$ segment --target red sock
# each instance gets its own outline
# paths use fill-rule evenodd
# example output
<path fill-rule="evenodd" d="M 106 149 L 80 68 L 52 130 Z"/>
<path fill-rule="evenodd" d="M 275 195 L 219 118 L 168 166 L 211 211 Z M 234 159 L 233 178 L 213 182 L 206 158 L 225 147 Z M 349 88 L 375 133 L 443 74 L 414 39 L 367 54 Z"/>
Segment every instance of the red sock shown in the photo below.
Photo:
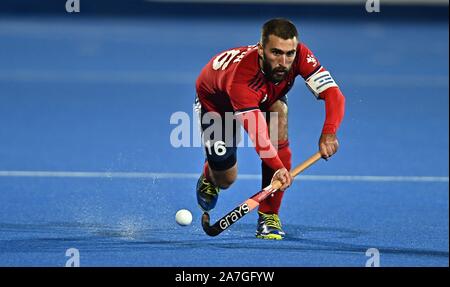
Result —
<path fill-rule="evenodd" d="M 280 191 L 276 191 L 273 196 L 270 196 L 262 202 L 260 203 L 258 211 L 269 214 L 278 214 L 281 203 L 284 193 L 285 192 Z M 278 143 L 278 155 L 286 169 L 290 171 L 291 167 L 291 151 L 289 147 L 289 141 L 285 140 Z M 271 169 L 266 165 L 262 162 L 262 188 L 264 188 L 270 184 L 272 178 L 275 171 Z"/>

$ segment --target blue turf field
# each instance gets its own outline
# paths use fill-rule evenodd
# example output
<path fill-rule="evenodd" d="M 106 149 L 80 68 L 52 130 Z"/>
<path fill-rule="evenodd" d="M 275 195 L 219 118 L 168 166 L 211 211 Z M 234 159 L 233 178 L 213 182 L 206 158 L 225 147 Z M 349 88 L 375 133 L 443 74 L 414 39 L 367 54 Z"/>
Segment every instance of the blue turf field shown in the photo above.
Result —
<path fill-rule="evenodd" d="M 72 18 L 1 18 L 0 24 L 0 266 L 64 266 L 66 249 L 79 248 L 82 266 L 365 266 L 367 248 L 379 248 L 381 266 L 448 266 L 449 226 L 449 197 L 448 22 L 354 22 L 293 19 L 299 27 L 301 38 L 315 53 L 323 65 L 332 71 L 347 99 L 346 115 L 339 134 L 342 149 L 330 162 L 321 161 L 306 172 L 286 194 L 280 215 L 287 233 L 286 240 L 279 242 L 256 240 L 254 236 L 256 213 L 248 215 L 219 237 L 209 239 L 199 226 L 201 213 L 196 204 L 194 187 L 204 159 L 201 148 L 173 148 L 170 143 L 170 116 L 179 110 L 191 114 L 195 77 L 213 54 L 231 47 L 257 43 L 262 19 L 238 20 L 149 19 L 78 19 Z M 290 93 L 290 137 L 294 165 L 315 153 L 324 115 L 324 104 L 315 100 L 299 78 Z M 213 222 L 259 189 L 259 161 L 252 148 L 242 148 L 238 157 L 241 177 L 231 189 L 222 193 L 217 207 L 211 215 Z M 188 227 L 178 227 L 174 220 L 175 211 L 186 207 L 194 213 L 194 223 Z"/>

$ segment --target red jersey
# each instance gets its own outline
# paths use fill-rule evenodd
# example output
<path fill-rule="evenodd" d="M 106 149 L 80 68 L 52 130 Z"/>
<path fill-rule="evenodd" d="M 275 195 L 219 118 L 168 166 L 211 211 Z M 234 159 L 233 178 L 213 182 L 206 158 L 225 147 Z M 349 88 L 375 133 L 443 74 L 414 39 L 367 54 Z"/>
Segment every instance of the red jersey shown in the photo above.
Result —
<path fill-rule="evenodd" d="M 311 51 L 303 44 L 298 43 L 296 57 L 291 69 L 285 79 L 278 83 L 274 83 L 268 80 L 261 69 L 259 63 L 259 57 L 256 45 L 252 46 L 235 48 L 221 53 L 212 58 L 208 64 L 204 67 L 196 83 L 196 88 L 199 100 L 203 108 L 207 111 L 214 111 L 222 114 L 225 112 L 241 112 L 256 109 L 265 110 L 282 97 L 287 94 L 293 85 L 297 75 L 301 75 L 305 80 L 312 74 L 320 69 L 320 64 Z"/>
<path fill-rule="evenodd" d="M 286 95 L 292 87 L 297 76 L 302 76 L 307 85 L 317 98 L 325 99 L 326 117 L 322 133 L 335 133 L 344 115 L 344 98 L 328 71 L 323 68 L 310 50 L 300 42 L 297 47 L 296 56 L 289 72 L 282 81 L 275 83 L 267 79 L 260 67 L 257 46 L 239 47 L 221 53 L 212 58 L 208 64 L 203 68 L 196 82 L 197 95 L 202 107 L 207 112 L 217 112 L 223 115 L 226 112 L 235 112 L 239 120 L 244 123 L 244 127 L 255 144 L 255 148 L 263 161 L 274 170 L 282 168 L 283 164 L 277 154 L 276 150 L 270 142 L 267 126 L 261 111 L 265 111 L 279 99 Z M 244 118 L 251 113 L 257 118 L 257 129 L 249 129 Z M 266 152 L 270 156 L 263 156 L 262 152 Z"/>

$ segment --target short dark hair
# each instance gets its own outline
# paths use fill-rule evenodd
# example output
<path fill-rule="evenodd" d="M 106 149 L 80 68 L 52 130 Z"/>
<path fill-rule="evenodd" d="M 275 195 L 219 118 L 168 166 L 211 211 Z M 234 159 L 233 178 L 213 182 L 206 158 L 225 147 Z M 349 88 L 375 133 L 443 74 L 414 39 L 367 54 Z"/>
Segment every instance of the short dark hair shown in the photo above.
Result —
<path fill-rule="evenodd" d="M 274 35 L 281 38 L 285 40 L 294 38 L 294 37 L 298 38 L 298 33 L 296 28 L 294 24 L 290 21 L 286 19 L 282 18 L 275 18 L 268 21 L 262 26 L 261 35 L 261 44 L 264 46 L 268 41 L 270 35 Z"/>

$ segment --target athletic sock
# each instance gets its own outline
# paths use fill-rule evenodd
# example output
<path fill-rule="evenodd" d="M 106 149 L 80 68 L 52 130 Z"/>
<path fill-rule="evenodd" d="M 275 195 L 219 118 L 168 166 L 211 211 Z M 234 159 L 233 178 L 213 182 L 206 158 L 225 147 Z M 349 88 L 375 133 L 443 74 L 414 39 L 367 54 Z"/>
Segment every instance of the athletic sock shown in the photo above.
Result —
<path fill-rule="evenodd" d="M 278 214 L 284 193 L 283 191 L 277 191 L 271 196 L 270 196 L 260 203 L 258 211 L 268 214 Z M 290 171 L 291 167 L 291 151 L 289 147 L 289 141 L 285 140 L 278 143 L 278 155 L 280 159 L 283 163 L 284 167 Z M 262 162 L 262 188 L 267 187 L 270 183 L 272 178 L 275 171 L 270 168 Z"/>

